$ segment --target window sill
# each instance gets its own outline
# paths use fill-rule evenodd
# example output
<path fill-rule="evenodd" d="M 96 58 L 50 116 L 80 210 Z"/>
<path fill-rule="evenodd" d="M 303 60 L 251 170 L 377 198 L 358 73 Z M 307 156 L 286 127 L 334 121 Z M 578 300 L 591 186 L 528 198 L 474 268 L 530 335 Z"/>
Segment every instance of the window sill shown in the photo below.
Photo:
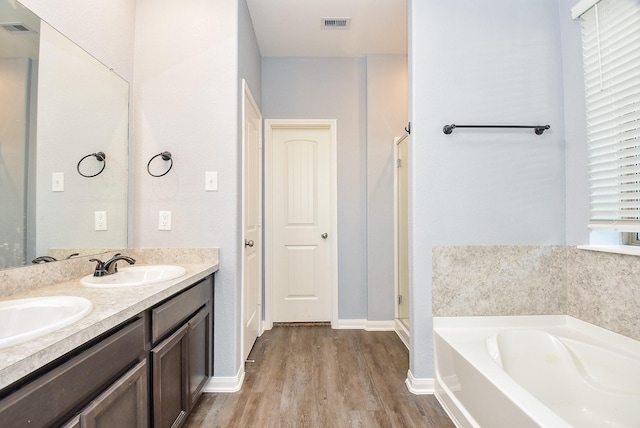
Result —
<path fill-rule="evenodd" d="M 576 247 L 579 249 L 591 251 L 603 252 L 621 254 L 629 255 L 640 256 L 640 246 L 624 245 L 580 245 Z"/>

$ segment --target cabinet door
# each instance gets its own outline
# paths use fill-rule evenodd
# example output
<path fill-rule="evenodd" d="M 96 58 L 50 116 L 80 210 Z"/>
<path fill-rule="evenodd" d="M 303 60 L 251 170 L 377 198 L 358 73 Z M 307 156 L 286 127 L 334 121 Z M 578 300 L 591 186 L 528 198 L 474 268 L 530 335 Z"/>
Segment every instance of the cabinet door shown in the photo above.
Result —
<path fill-rule="evenodd" d="M 174 428 L 182 425 L 189 409 L 188 377 L 188 336 L 189 326 L 186 324 L 168 338 L 160 343 L 151 351 L 152 359 L 153 405 L 153 427 L 158 428 Z"/>
<path fill-rule="evenodd" d="M 80 428 L 110 428 L 119 427 L 144 428 L 148 427 L 148 399 L 147 366 L 146 360 L 139 363 L 108 388 L 86 407 L 80 414 Z"/>
<path fill-rule="evenodd" d="M 189 385 L 190 409 L 193 408 L 210 376 L 209 368 L 210 364 L 210 307 L 207 305 L 198 312 L 188 323 L 189 327 Z"/>

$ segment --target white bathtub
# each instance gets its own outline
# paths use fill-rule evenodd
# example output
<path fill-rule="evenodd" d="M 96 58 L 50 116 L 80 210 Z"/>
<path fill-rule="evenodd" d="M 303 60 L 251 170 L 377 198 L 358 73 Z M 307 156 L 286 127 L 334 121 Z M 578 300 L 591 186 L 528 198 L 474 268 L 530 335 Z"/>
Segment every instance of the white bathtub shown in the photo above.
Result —
<path fill-rule="evenodd" d="M 640 427 L 640 342 L 567 316 L 520 316 L 516 317 L 434 317 L 434 338 L 436 370 L 436 396 L 458 427 L 510 428 L 543 427 L 585 427 Z"/>

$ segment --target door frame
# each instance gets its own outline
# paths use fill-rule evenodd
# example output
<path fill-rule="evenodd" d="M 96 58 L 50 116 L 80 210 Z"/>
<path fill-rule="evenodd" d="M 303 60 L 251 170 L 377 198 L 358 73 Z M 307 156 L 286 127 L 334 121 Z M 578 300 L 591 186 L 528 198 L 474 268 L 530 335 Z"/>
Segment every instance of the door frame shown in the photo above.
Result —
<path fill-rule="evenodd" d="M 261 123 L 259 127 L 258 147 L 259 167 L 258 178 L 260 181 L 258 199 L 258 222 L 259 236 L 262 236 L 263 222 L 262 205 L 263 195 L 262 163 L 263 153 L 263 134 L 262 127 L 263 121 L 262 114 L 255 101 L 245 79 L 242 79 L 242 99 L 241 103 L 242 121 L 241 131 L 242 157 L 241 204 L 241 226 L 242 230 L 240 238 L 241 251 L 240 270 L 241 279 L 240 314 L 240 334 L 241 366 L 243 366 L 245 351 L 244 347 L 245 331 L 244 325 L 245 323 L 245 255 L 244 234 L 246 226 L 245 185 L 245 178 L 246 152 L 245 147 L 246 141 L 245 128 L 245 112 L 247 100 L 258 113 Z M 263 330 L 262 303 L 263 282 L 261 280 L 258 286 L 258 337 L 262 334 Z M 264 254 L 262 242 L 258 242 L 258 278 L 262 278 L 262 274 L 264 259 Z"/>
<path fill-rule="evenodd" d="M 274 230 L 272 222 L 273 204 L 272 184 L 273 180 L 273 165 L 272 134 L 274 129 L 283 128 L 291 129 L 302 128 L 329 129 L 330 133 L 331 145 L 330 166 L 330 187 L 331 191 L 330 212 L 330 235 L 336 238 L 330 240 L 331 250 L 330 265 L 331 325 L 333 329 L 338 328 L 338 244 L 337 209 L 337 121 L 333 119 L 264 119 L 264 145 L 265 165 L 264 188 L 264 228 L 265 232 L 264 253 L 264 328 L 270 330 L 273 326 L 271 311 L 273 307 L 272 299 L 273 287 L 273 236 Z"/>

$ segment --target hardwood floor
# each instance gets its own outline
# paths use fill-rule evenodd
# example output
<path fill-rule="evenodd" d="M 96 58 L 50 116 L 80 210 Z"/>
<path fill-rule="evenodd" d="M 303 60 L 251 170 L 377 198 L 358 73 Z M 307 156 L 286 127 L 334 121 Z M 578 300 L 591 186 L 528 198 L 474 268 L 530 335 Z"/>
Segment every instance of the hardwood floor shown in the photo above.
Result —
<path fill-rule="evenodd" d="M 411 395 L 404 383 L 408 368 L 408 351 L 394 332 L 370 332 L 359 330 L 332 330 L 329 326 L 277 326 L 259 337 L 249 357 L 256 362 L 246 364 L 245 380 L 241 391 L 233 394 L 204 394 L 186 423 L 186 427 L 322 427 L 455 427 L 433 395 Z"/>

